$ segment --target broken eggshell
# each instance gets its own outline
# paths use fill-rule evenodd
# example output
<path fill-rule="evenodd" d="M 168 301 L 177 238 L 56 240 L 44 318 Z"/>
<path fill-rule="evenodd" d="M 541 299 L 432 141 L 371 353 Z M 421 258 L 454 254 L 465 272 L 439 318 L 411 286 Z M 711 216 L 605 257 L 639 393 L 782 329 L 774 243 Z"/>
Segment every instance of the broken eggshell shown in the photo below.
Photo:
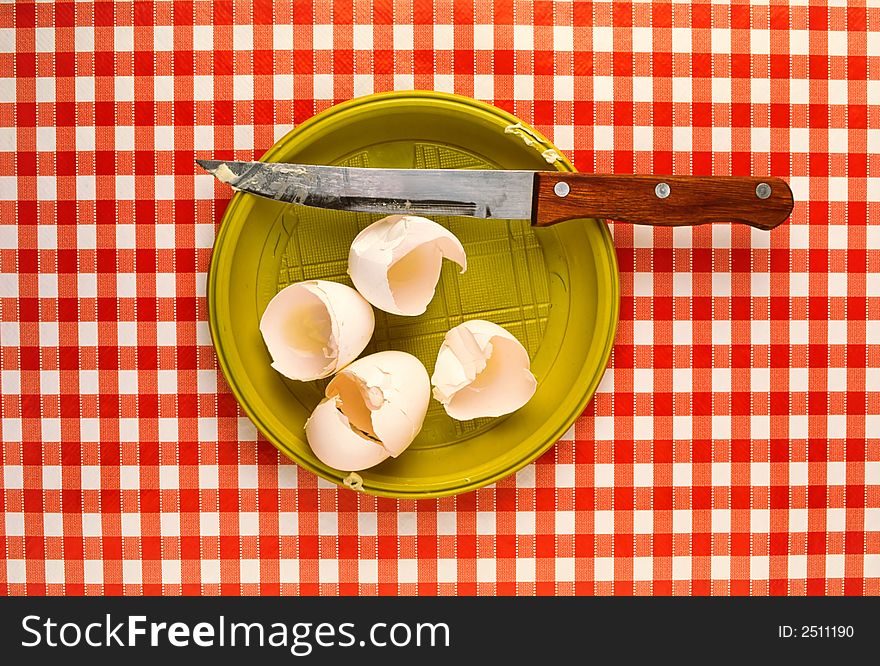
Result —
<path fill-rule="evenodd" d="M 339 372 L 330 382 L 325 391 L 325 398 L 315 409 L 305 424 L 306 437 L 313 452 L 327 466 L 343 471 L 359 471 L 376 465 L 390 457 L 397 457 L 411 444 L 422 427 L 430 397 L 430 384 L 427 370 L 416 357 L 401 351 L 384 351 L 358 359 Z"/>
<path fill-rule="evenodd" d="M 456 420 L 468 420 L 480 417 L 495 417 L 511 413 L 526 404 L 535 392 L 538 383 L 530 370 L 530 361 L 527 351 L 513 335 L 501 326 L 484 320 L 469 320 L 448 331 L 440 348 L 431 381 L 435 399 L 442 403 L 447 414 Z"/>
<path fill-rule="evenodd" d="M 458 263 L 463 273 L 467 267 L 464 248 L 454 234 L 435 222 L 419 216 L 391 215 L 372 224 L 360 232 L 352 243 L 349 255 L 348 272 L 356 288 L 368 301 L 381 310 L 397 315 L 414 316 L 424 313 L 434 294 L 439 279 L 443 257 Z"/>
<path fill-rule="evenodd" d="M 328 377 L 355 359 L 368 344 L 374 329 L 374 315 L 371 307 L 358 292 L 344 284 L 320 280 L 293 283 L 280 291 L 270 301 L 260 320 L 260 330 L 272 359 L 272 368 L 290 379 L 307 381 Z"/>

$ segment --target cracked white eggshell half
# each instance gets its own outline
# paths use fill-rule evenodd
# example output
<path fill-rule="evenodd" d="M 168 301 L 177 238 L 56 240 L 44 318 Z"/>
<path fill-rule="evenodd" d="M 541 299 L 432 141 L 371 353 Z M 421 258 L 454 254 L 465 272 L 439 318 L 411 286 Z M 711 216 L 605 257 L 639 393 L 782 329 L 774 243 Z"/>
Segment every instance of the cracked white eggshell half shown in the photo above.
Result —
<path fill-rule="evenodd" d="M 338 470 L 353 472 L 362 470 L 378 464 L 389 457 L 397 457 L 411 444 L 422 427 L 430 399 L 430 379 L 424 366 L 415 356 L 399 351 L 384 351 L 358 359 L 340 371 L 330 382 L 325 391 L 325 399 L 316 407 L 305 426 L 307 440 L 313 452 L 325 464 Z"/>
<path fill-rule="evenodd" d="M 435 398 L 442 403 L 447 414 L 456 420 L 468 420 L 480 417 L 495 417 L 511 413 L 525 405 L 535 392 L 538 383 L 530 370 L 530 360 L 526 350 L 516 337 L 499 325 L 483 320 L 469 320 L 448 331 L 440 348 L 431 381 Z"/>
<path fill-rule="evenodd" d="M 374 316 L 372 308 L 357 291 L 343 284 L 320 280 L 312 280 L 291 284 L 280 291 L 272 298 L 262 316 L 259 328 L 272 360 L 272 367 L 284 376 L 294 380 L 308 381 L 323 378 L 331 375 L 354 360 L 365 348 L 372 336 L 374 328 Z"/>
<path fill-rule="evenodd" d="M 440 225 L 423 217 L 400 215 L 390 215 L 368 226 L 357 235 L 349 249 L 348 272 L 356 288 L 368 301 L 381 310 L 397 315 L 414 316 L 424 313 L 434 295 L 440 274 L 443 258 L 450 259 L 461 267 L 461 273 L 467 269 L 465 250 L 455 235 Z"/>

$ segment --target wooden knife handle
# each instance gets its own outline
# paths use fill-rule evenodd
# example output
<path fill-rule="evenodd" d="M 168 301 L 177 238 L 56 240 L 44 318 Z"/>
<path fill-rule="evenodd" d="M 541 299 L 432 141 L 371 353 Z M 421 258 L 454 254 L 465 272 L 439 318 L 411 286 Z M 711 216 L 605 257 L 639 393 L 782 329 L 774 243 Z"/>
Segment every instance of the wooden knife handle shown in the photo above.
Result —
<path fill-rule="evenodd" d="M 534 191 L 533 222 L 536 226 L 547 226 L 569 219 L 583 217 L 603 218 L 641 224 L 668 226 L 686 226 L 717 222 L 741 222 L 766 231 L 775 228 L 788 218 L 793 208 L 793 195 L 787 183 L 776 177 L 602 175 L 552 172 L 537 172 Z"/>

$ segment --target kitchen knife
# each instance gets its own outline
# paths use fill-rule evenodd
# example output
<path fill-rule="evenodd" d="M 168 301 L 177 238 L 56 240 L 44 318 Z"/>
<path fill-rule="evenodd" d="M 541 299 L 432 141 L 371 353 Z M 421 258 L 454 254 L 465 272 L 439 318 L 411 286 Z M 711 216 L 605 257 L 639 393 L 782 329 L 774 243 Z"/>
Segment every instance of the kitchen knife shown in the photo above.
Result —
<path fill-rule="evenodd" d="M 573 218 L 592 217 L 663 226 L 685 226 L 728 221 L 744 223 L 767 231 L 787 220 L 793 207 L 793 194 L 785 181 L 775 177 L 609 175 L 543 171 L 361 168 L 297 164 L 206 160 L 196 160 L 200 166 L 236 190 L 284 202 L 320 208 L 384 214 L 407 214 L 531 220 L 535 226 L 547 226 Z"/>

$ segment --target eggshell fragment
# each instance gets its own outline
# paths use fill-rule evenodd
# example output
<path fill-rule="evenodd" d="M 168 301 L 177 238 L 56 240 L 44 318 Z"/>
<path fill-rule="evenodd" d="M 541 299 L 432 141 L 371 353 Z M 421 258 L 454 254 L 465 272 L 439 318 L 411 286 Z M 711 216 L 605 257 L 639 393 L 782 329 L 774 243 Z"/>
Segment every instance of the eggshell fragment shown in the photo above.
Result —
<path fill-rule="evenodd" d="M 374 315 L 371 307 L 357 291 L 343 284 L 320 280 L 312 280 L 289 285 L 276 294 L 269 303 L 261 318 L 260 330 L 272 359 L 272 367 L 289 379 L 307 381 L 327 377 L 354 360 L 368 344 L 374 329 Z"/>
<path fill-rule="evenodd" d="M 392 215 L 375 222 L 360 232 L 353 242 L 350 249 L 348 271 L 356 288 L 373 305 L 389 313 L 408 316 L 420 315 L 425 312 L 436 290 L 444 257 L 454 261 L 465 272 L 467 264 L 464 248 L 454 234 L 433 221 L 418 216 Z"/>
<path fill-rule="evenodd" d="M 530 361 L 527 351 L 513 335 L 497 324 L 482 320 L 469 320 L 448 331 L 440 348 L 431 381 L 435 398 L 442 403 L 448 415 L 458 420 L 468 420 L 480 417 L 494 417 L 510 413 L 525 405 L 535 392 L 538 383 L 530 370 Z"/>
<path fill-rule="evenodd" d="M 358 359 L 338 373 L 327 386 L 324 399 L 313 412 L 305 426 L 306 437 L 315 455 L 326 465 L 344 471 L 359 471 L 375 465 L 390 457 L 397 457 L 411 444 L 422 427 L 430 397 L 430 384 L 427 371 L 419 360 L 410 354 L 398 351 L 385 351 Z"/>

